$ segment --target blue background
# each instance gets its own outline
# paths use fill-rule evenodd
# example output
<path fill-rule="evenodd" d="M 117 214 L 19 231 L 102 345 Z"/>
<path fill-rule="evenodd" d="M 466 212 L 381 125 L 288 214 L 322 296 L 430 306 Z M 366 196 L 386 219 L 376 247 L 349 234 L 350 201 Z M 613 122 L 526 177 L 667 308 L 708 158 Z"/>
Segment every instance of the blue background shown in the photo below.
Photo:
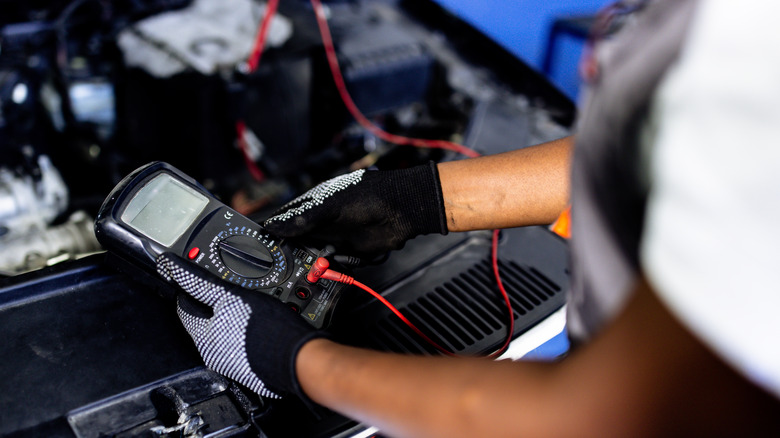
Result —
<path fill-rule="evenodd" d="M 513 54 L 541 72 L 546 52 L 549 32 L 554 20 L 560 17 L 578 16 L 595 14 L 602 7 L 613 2 L 612 0 L 441 0 L 435 0 L 443 7 L 489 36 Z M 584 43 L 583 39 L 562 35 L 558 40 L 553 51 L 552 66 L 548 79 L 572 99 L 577 100 L 579 81 L 577 67 Z"/>

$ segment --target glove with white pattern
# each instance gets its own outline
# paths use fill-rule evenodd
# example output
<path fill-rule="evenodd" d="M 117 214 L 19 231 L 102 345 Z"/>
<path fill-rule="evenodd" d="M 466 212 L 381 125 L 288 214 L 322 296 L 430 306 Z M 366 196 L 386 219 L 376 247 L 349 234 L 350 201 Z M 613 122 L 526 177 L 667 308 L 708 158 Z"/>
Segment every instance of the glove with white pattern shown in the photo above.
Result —
<path fill-rule="evenodd" d="M 318 246 L 332 245 L 341 252 L 360 256 L 375 255 L 403 247 L 406 241 L 418 235 L 434 233 L 448 234 L 447 224 L 442 194 L 436 163 L 431 163 L 401 170 L 378 171 L 360 170 L 331 179 L 318 185 L 284 206 L 264 222 L 265 229 L 272 234 L 285 238 L 303 236 Z"/>
<path fill-rule="evenodd" d="M 322 332 L 316 331 L 283 303 L 261 292 L 248 290 L 225 282 L 202 269 L 172 254 L 164 254 L 157 258 L 157 271 L 164 279 L 177 283 L 185 293 L 177 297 L 177 312 L 185 328 L 192 338 L 207 367 L 245 386 L 261 396 L 278 399 L 284 394 L 293 394 L 304 398 L 295 374 L 295 359 L 300 348 L 309 340 L 323 336 Z"/>

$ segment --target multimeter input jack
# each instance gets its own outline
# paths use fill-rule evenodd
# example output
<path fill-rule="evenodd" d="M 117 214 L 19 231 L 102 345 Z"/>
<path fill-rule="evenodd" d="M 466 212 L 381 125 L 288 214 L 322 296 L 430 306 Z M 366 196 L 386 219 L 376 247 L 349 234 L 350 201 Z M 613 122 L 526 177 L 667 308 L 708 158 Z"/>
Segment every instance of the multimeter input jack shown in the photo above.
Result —
<path fill-rule="evenodd" d="M 311 293 L 310 290 L 304 287 L 297 287 L 295 291 L 295 295 L 298 299 L 305 300 L 306 300 L 311 297 Z"/>

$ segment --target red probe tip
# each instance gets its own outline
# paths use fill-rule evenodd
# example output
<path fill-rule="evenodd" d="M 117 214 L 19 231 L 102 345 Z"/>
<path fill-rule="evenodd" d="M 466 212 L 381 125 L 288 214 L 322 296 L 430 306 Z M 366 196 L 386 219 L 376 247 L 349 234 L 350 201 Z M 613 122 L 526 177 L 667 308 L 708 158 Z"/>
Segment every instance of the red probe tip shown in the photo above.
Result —
<path fill-rule="evenodd" d="M 329 267 L 329 261 L 323 257 L 319 257 L 314 263 L 311 268 L 307 274 L 306 278 L 308 282 L 312 283 L 316 283 L 322 276 Z"/>

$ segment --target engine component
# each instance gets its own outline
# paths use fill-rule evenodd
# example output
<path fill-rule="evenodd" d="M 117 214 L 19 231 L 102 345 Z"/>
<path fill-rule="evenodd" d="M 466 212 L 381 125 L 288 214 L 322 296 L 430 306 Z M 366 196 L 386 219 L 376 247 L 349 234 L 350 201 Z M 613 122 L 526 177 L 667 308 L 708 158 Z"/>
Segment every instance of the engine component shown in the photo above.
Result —
<path fill-rule="evenodd" d="M 14 275 L 31 271 L 66 260 L 74 259 L 101 249 L 93 231 L 93 219 L 83 211 L 78 211 L 70 216 L 67 222 L 57 226 L 49 227 L 36 224 L 26 229 L 23 233 L 17 232 L 0 236 L 0 245 L 4 248 L 0 253 L 0 274 L 7 275 Z"/>
<path fill-rule="evenodd" d="M 335 36 L 345 82 L 354 101 L 364 114 L 371 115 L 394 109 L 411 103 L 424 101 L 433 73 L 434 60 L 425 47 L 415 36 L 388 19 L 365 20 L 365 25 L 352 25 L 340 36 Z M 341 19 L 352 17 L 341 10 Z M 339 30 L 339 23 L 334 23 L 335 30 Z"/>
<path fill-rule="evenodd" d="M 0 274 L 13 275 L 41 268 L 54 262 L 74 258 L 101 249 L 92 230 L 92 220 L 85 212 L 76 212 L 63 224 L 53 227 L 49 226 L 56 218 L 65 212 L 68 204 L 68 190 L 60 174 L 46 155 L 39 155 L 35 169 L 21 175 L 7 168 L 0 168 L 0 244 L 4 248 L 0 255 Z"/>
<path fill-rule="evenodd" d="M 7 168 L 0 168 L 0 236 L 17 233 L 25 233 L 27 229 L 35 226 L 42 228 L 64 212 L 68 203 L 68 190 L 59 172 L 52 164 L 49 158 L 41 154 L 37 159 L 39 178 L 28 174 L 19 176 Z"/>
<path fill-rule="evenodd" d="M 127 65 L 139 67 L 156 77 L 168 77 L 191 68 L 205 75 L 212 74 L 223 68 L 232 69 L 249 55 L 259 19 L 265 12 L 265 5 L 260 6 L 249 0 L 232 0 L 226 1 L 196 0 L 187 8 L 150 17 L 121 32 L 117 40 Z M 269 43 L 274 46 L 281 46 L 290 36 L 293 27 L 286 18 L 277 15 L 272 22 Z"/>
<path fill-rule="evenodd" d="M 7 149 L 19 147 L 30 142 L 30 133 L 34 129 L 36 120 L 35 105 L 37 91 L 34 84 L 34 80 L 28 72 L 0 69 L 0 156 L 6 159 Z M 4 161 L 4 165 L 9 164 Z"/>
<path fill-rule="evenodd" d="M 106 140 L 113 132 L 116 120 L 115 99 L 114 85 L 104 78 L 95 78 L 88 81 L 74 81 L 69 85 L 68 93 L 74 119 L 78 122 L 93 124 L 99 137 Z"/>

